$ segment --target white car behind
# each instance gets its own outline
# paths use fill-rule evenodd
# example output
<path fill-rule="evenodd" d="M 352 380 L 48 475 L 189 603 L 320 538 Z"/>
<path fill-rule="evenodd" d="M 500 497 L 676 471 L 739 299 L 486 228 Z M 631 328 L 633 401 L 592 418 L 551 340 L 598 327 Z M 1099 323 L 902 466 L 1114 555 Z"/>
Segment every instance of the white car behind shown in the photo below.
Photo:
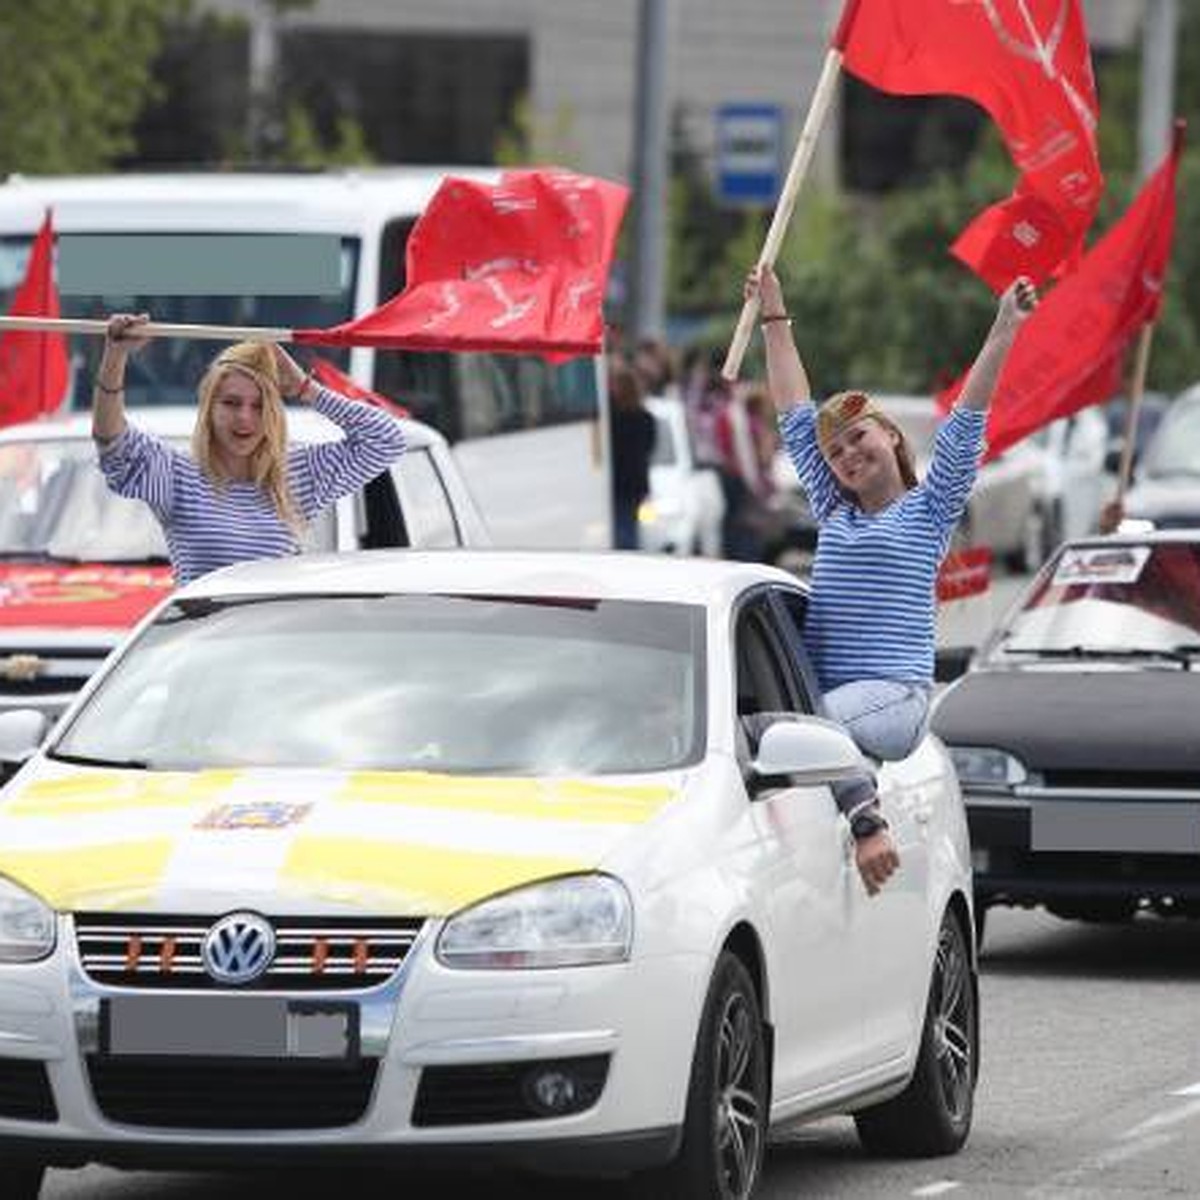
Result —
<path fill-rule="evenodd" d="M 650 468 L 650 494 L 640 507 L 638 515 L 641 549 L 679 555 L 699 555 L 716 558 L 722 554 L 722 523 L 725 511 L 725 503 L 718 473 L 714 468 L 697 463 L 688 428 L 684 403 L 680 398 L 650 397 L 644 403 L 656 420 L 656 442 Z"/>

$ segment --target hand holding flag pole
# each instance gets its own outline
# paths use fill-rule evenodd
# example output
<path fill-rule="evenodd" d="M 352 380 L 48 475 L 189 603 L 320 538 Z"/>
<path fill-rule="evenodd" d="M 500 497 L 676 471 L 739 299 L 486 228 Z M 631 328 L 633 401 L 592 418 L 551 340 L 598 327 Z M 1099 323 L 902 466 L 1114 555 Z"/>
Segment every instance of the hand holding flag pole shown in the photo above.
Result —
<path fill-rule="evenodd" d="M 842 50 L 861 0 L 847 0 L 830 48 L 826 54 L 822 69 L 757 263 L 758 268 L 775 265 L 802 184 L 810 165 L 817 140 L 833 97 L 843 58 Z M 756 294 L 745 299 L 721 372 L 723 378 L 731 382 L 736 380 L 752 333 L 759 306 Z"/>

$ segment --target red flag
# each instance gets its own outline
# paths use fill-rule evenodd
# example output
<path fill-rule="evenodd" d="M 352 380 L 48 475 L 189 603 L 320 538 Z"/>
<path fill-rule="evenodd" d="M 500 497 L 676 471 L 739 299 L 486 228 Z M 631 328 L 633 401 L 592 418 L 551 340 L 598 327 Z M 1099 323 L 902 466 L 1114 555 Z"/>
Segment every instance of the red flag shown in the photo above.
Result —
<path fill-rule="evenodd" d="M 953 244 L 951 251 L 999 293 L 1021 274 L 1040 282 L 1073 267 L 1082 249 L 1084 235 L 1093 220 L 1103 187 L 1095 136 L 1098 107 L 1080 0 L 848 0 L 833 46 L 843 51 L 845 68 L 880 90 L 905 95 L 952 94 L 973 100 L 986 110 L 998 126 L 1021 177 L 1012 196 L 980 213 Z"/>
<path fill-rule="evenodd" d="M 45 333 L 21 330 L 9 330 L 0 335 L 0 427 L 33 419 L 56 410 L 65 398 L 69 375 L 65 337 L 59 333 Z M 53 280 L 53 233 L 51 215 L 49 209 L 33 243 L 25 276 L 15 293 L 9 316 L 59 317 L 60 313 L 58 293 Z"/>
<path fill-rule="evenodd" d="M 628 191 L 621 185 L 557 169 L 507 172 L 495 187 L 456 177 L 445 179 L 412 230 L 407 247 L 407 286 L 401 294 L 364 317 L 332 328 L 296 331 L 295 340 L 303 343 L 431 350 L 537 353 L 553 359 L 600 352 L 603 333 L 602 307 L 608 272 Z"/>
<path fill-rule="evenodd" d="M 1122 354 L 1143 325 L 1158 316 L 1170 253 L 1176 212 L 1176 173 L 1183 142 L 1180 123 L 1171 153 L 1145 184 L 1123 217 L 1089 250 L 1077 270 L 1056 285 L 1021 328 L 1003 369 L 990 409 L 986 435 L 988 457 L 993 457 L 1039 428 L 1080 409 L 1110 399 L 1119 385 Z M 952 401 L 960 391 L 965 375 L 938 397 L 940 404 Z"/>
<path fill-rule="evenodd" d="M 408 409 L 385 396 L 358 384 L 327 359 L 314 356 L 311 363 L 313 375 L 319 382 L 341 395 L 362 401 L 390 412 L 397 417 L 407 417 L 411 415 Z"/>

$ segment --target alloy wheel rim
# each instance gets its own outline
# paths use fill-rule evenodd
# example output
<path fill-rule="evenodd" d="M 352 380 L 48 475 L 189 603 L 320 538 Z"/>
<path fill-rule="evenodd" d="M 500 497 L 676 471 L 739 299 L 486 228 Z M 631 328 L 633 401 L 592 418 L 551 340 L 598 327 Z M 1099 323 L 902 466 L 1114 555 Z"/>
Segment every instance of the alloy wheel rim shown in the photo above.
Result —
<path fill-rule="evenodd" d="M 758 1174 L 763 1136 L 763 1101 L 761 1095 L 761 1052 L 754 1035 L 755 1018 L 745 996 L 739 993 L 729 997 L 722 1013 L 718 1033 L 716 1076 L 716 1147 L 723 1195 L 738 1200 L 751 1194 Z"/>
<path fill-rule="evenodd" d="M 944 929 L 940 936 L 937 951 L 937 985 L 934 1015 L 933 1039 L 937 1069 L 949 1115 L 956 1123 L 965 1119 L 970 1107 L 974 1073 L 973 1006 L 967 961 L 959 938 L 949 929 Z"/>

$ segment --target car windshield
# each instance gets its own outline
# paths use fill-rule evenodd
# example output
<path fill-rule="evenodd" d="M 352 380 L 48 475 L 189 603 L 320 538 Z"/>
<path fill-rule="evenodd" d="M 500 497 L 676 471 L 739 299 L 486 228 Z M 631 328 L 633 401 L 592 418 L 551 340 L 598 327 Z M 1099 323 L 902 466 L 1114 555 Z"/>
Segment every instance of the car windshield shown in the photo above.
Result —
<path fill-rule="evenodd" d="M 1200 651 L 1200 544 L 1176 543 L 1145 544 L 1123 543 L 1114 546 L 1066 546 L 1052 567 L 1037 580 L 994 643 L 998 655 L 1129 657 L 1180 656 L 1186 659 Z"/>
<path fill-rule="evenodd" d="M 698 759 L 704 740 L 704 609 L 695 605 L 600 600 L 390 595 L 383 596 L 274 598 L 249 602 L 175 601 L 139 637 L 99 686 L 52 753 L 70 760 L 142 765 L 163 771 L 234 767 L 295 767 L 534 775 L 616 773 L 677 768 Z"/>
<path fill-rule="evenodd" d="M 1170 410 L 1159 426 L 1151 443 L 1148 447 L 1144 461 L 1144 474 L 1151 477 L 1185 476 L 1200 477 L 1200 402 L 1181 402 Z"/>
<path fill-rule="evenodd" d="M 161 527 L 147 504 L 116 495 L 108 487 L 97 465 L 95 448 L 90 439 L 53 439 L 42 441 L 26 440 L 0 443 L 0 559 L 19 560 L 141 564 L 168 561 L 168 551 Z M 305 548 L 333 549 L 335 540 L 332 510 L 325 510 L 305 533 Z M 186 450 L 186 443 L 172 442 L 178 449 Z"/>
<path fill-rule="evenodd" d="M 651 465 L 671 466 L 677 464 L 678 456 L 673 425 L 669 418 L 665 414 L 655 413 L 656 426 L 655 439 L 651 460 Z"/>

